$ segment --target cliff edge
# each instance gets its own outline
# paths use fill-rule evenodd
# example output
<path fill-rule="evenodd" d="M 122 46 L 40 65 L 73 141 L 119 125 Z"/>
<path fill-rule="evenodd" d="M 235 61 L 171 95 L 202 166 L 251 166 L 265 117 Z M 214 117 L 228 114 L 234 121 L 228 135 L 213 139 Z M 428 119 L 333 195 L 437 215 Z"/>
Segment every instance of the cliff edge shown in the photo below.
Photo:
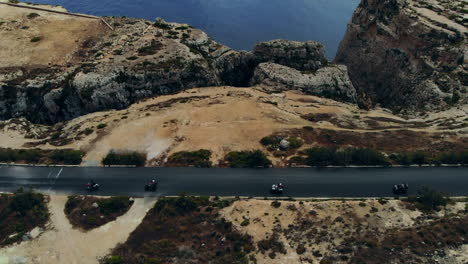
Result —
<path fill-rule="evenodd" d="M 358 92 L 360 106 L 371 107 L 378 104 L 394 110 L 419 111 L 428 111 L 465 104 L 467 100 L 468 72 L 468 50 L 466 38 L 468 30 L 466 26 L 468 22 L 467 11 L 464 1 L 454 0 L 363 0 L 355 12 L 339 48 L 335 61 L 345 64 L 348 68 L 351 79 Z"/>

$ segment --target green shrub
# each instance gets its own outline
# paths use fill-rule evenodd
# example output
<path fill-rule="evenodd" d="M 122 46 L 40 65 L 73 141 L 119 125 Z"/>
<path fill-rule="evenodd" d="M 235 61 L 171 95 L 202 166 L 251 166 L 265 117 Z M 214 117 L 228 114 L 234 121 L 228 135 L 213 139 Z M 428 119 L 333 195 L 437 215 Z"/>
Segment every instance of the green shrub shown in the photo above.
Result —
<path fill-rule="evenodd" d="M 300 244 L 296 249 L 296 253 L 299 255 L 301 255 L 305 253 L 306 251 L 306 247 L 305 249 L 304 245 Z"/>
<path fill-rule="evenodd" d="M 108 199 L 104 199 L 97 202 L 99 206 L 100 210 L 103 214 L 109 215 L 121 212 L 121 211 L 125 211 L 131 203 L 129 197 L 125 196 L 115 196 L 117 197 L 112 197 Z"/>
<path fill-rule="evenodd" d="M 81 151 L 77 150 L 62 149 L 64 150 L 54 150 L 50 156 L 53 162 L 57 163 L 61 163 L 69 165 L 77 165 L 81 164 L 83 155 L 85 154 Z"/>
<path fill-rule="evenodd" d="M 337 166 L 352 165 L 388 165 L 389 163 L 386 157 L 382 153 L 368 149 L 364 148 L 347 148 L 343 150 L 338 150 L 334 148 L 318 147 L 314 147 L 305 151 L 306 155 L 306 163 L 311 166 L 329 166 L 333 165 Z"/>
<path fill-rule="evenodd" d="M 168 159 L 168 164 L 182 166 L 194 166 L 204 168 L 212 167 L 211 166 L 210 158 L 212 153 L 210 150 L 201 149 L 197 151 L 190 151 L 192 152 L 186 151 L 178 152 L 171 155 Z"/>
<path fill-rule="evenodd" d="M 108 124 L 101 123 L 97 125 L 97 129 L 102 129 L 106 127 L 107 125 Z"/>
<path fill-rule="evenodd" d="M 419 202 L 423 207 L 423 209 L 432 210 L 436 210 L 441 206 L 446 206 L 450 199 L 447 197 L 442 193 L 428 187 L 422 187 L 418 192 L 417 202 Z"/>
<path fill-rule="evenodd" d="M 176 198 L 162 198 L 158 200 L 154 207 L 154 209 L 162 215 L 171 216 L 179 215 L 183 215 L 194 211 L 200 206 L 204 206 L 208 204 L 208 197 L 199 197 L 181 196 Z"/>
<path fill-rule="evenodd" d="M 162 50 L 160 49 L 164 46 L 161 43 L 155 40 L 152 40 L 151 44 L 148 46 L 143 47 L 138 49 L 138 52 L 139 56 L 153 55 L 157 53 L 157 51 Z"/>
<path fill-rule="evenodd" d="M 83 132 L 85 135 L 89 135 L 93 133 L 95 131 L 91 128 L 86 128 Z"/>
<path fill-rule="evenodd" d="M 296 149 L 299 148 L 303 145 L 303 141 L 301 139 L 294 137 L 293 138 L 289 138 L 287 139 L 290 143 L 290 147 L 288 148 L 292 149 Z"/>
<path fill-rule="evenodd" d="M 20 188 L 15 194 L 12 200 L 9 205 L 10 210 L 18 212 L 23 215 L 34 208 L 39 208 L 40 210 L 44 210 L 48 211 L 44 204 L 44 198 L 42 194 L 38 193 L 34 193 L 30 191 L 24 191 Z"/>
<path fill-rule="evenodd" d="M 40 16 L 39 14 L 35 13 L 31 13 L 27 15 L 28 20 L 29 19 L 33 19 Z"/>
<path fill-rule="evenodd" d="M 299 156 L 294 156 L 289 159 L 289 163 L 300 164 L 305 164 L 306 162 L 306 158 Z"/>
<path fill-rule="evenodd" d="M 225 159 L 229 164 L 230 167 L 235 168 L 245 168 L 268 167 L 273 163 L 269 160 L 263 152 L 259 150 L 254 151 L 243 151 L 231 152 L 226 155 Z"/>
<path fill-rule="evenodd" d="M 263 137 L 260 141 L 261 144 L 265 146 L 273 145 L 275 144 L 279 144 L 282 138 L 277 136 L 265 136 L 267 137 Z"/>
<path fill-rule="evenodd" d="M 139 58 L 136 56 L 130 56 L 132 57 L 128 57 L 125 59 L 130 60 L 135 60 Z"/>
<path fill-rule="evenodd" d="M 146 153 L 136 152 L 137 151 L 131 152 L 127 152 L 117 153 L 114 151 L 110 151 L 102 161 L 103 166 L 104 165 L 125 165 L 144 166 L 147 158 Z"/>
<path fill-rule="evenodd" d="M 124 263 L 123 259 L 119 256 L 111 256 L 107 258 L 104 263 L 107 264 L 124 264 Z"/>
<path fill-rule="evenodd" d="M 78 197 L 78 196 L 74 195 L 76 196 L 68 196 L 67 203 L 66 201 L 65 208 L 65 212 L 68 214 L 74 209 L 77 207 L 80 201 Z"/>
<path fill-rule="evenodd" d="M 250 223 L 249 219 L 244 219 L 241 223 L 240 225 L 244 227 L 244 226 L 248 226 Z"/>
<path fill-rule="evenodd" d="M 154 26 L 158 28 L 165 29 L 170 29 L 173 27 L 170 24 L 166 23 L 163 19 L 159 18 L 158 17 L 153 25 Z"/>
<path fill-rule="evenodd" d="M 29 41 L 34 42 L 38 42 L 42 40 L 42 37 L 41 36 L 37 36 L 30 39 L 32 40 Z"/>
<path fill-rule="evenodd" d="M 275 200 L 275 202 L 274 200 L 271 204 L 271 206 L 275 208 L 279 208 L 281 206 L 281 202 Z"/>

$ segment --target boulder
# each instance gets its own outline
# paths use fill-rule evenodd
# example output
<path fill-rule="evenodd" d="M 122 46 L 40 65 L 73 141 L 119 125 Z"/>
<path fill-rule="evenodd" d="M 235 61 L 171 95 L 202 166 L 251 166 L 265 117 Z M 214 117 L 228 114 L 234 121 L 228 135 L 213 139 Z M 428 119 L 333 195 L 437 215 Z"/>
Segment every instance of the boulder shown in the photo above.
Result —
<path fill-rule="evenodd" d="M 259 85 L 265 90 L 271 92 L 280 92 L 288 90 L 298 90 L 308 94 L 330 98 L 338 101 L 356 103 L 356 91 L 348 76 L 346 66 L 340 65 L 325 67 L 318 70 L 312 73 L 304 73 L 289 67 L 273 63 L 261 63 L 256 69 L 251 82 L 252 85 Z"/>
<path fill-rule="evenodd" d="M 274 40 L 258 43 L 255 47 L 253 52 L 258 62 L 270 62 L 290 67 L 302 71 L 315 71 L 327 65 L 328 63 L 324 53 L 324 47 L 321 43 L 314 41 L 303 42 L 286 40 L 278 39 L 280 40 Z"/>

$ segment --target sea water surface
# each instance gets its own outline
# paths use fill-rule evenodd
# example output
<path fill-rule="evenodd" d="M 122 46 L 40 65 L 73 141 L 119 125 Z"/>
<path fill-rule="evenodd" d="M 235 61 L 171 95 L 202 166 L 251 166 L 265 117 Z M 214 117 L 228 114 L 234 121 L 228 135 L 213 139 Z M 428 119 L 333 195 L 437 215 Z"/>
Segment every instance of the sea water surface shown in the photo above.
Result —
<path fill-rule="evenodd" d="M 346 26 L 360 0 L 27 0 L 31 2 L 63 6 L 72 12 L 83 13 L 101 16 L 123 16 L 141 18 L 152 20 L 159 17 L 171 22 L 188 23 L 207 32 L 215 40 L 238 50 L 251 50 L 257 42 L 280 38 L 299 41 L 314 40 L 321 42 L 326 46 L 326 54 L 329 59 L 333 59 L 336 53 L 337 48 L 346 30 Z"/>

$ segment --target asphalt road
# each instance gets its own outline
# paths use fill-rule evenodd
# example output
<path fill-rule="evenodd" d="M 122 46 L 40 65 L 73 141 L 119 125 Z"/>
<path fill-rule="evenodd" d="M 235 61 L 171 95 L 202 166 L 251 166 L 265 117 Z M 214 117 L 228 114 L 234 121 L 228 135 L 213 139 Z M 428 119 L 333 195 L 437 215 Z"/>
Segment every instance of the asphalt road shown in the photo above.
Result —
<path fill-rule="evenodd" d="M 220 169 L 176 168 L 117 168 L 43 167 L 1 166 L 0 171 L 0 191 L 11 192 L 21 187 L 33 189 L 44 192 L 62 194 L 86 194 L 85 185 L 91 178 L 101 185 L 101 189 L 93 194 L 98 195 L 126 195 L 138 197 L 155 195 L 160 196 L 178 195 L 182 193 L 198 195 L 239 196 L 250 196 L 261 197 L 270 196 L 269 189 L 273 183 L 282 182 L 286 189 L 282 196 L 289 197 L 372 197 L 393 196 L 391 191 L 393 184 L 406 182 L 410 185 L 409 194 L 416 194 L 418 189 L 423 186 L 430 186 L 453 196 L 468 196 L 468 168 L 449 167 L 397 168 L 326 168 L 322 169 L 310 168 L 270 169 Z M 160 183 L 156 193 L 144 193 L 144 186 L 151 178 L 156 178 Z"/>

